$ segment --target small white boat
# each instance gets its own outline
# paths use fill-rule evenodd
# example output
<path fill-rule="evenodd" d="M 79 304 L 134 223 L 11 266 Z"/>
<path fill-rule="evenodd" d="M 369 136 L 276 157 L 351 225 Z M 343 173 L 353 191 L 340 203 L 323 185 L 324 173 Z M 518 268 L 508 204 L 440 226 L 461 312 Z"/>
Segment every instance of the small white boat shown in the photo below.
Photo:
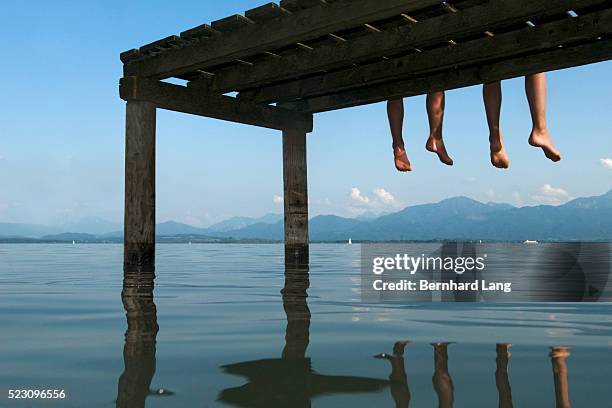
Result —
<path fill-rule="evenodd" d="M 72 243 L 74 245 L 77 243 L 73 240 Z"/>
<path fill-rule="evenodd" d="M 527 244 L 538 244 L 538 241 L 534 240 L 526 240 L 522 243 Z"/>
<path fill-rule="evenodd" d="M 353 244 L 352 243 L 351 237 L 350 239 L 349 237 L 348 244 L 349 245 Z"/>

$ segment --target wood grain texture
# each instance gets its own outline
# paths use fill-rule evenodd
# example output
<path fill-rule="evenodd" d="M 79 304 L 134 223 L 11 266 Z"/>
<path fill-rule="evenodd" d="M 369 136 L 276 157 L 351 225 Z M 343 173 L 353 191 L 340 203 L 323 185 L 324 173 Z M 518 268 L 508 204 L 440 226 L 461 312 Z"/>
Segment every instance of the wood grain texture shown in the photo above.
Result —
<path fill-rule="evenodd" d="M 419 48 L 423 49 L 445 43 L 452 38 L 456 39 L 483 33 L 488 30 L 513 24 L 522 24 L 527 20 L 536 16 L 546 16 L 565 12 L 570 9 L 603 4 L 605 0 L 492 0 L 487 3 L 466 9 L 456 13 L 448 13 L 410 25 L 379 33 L 372 33 L 349 42 L 330 44 L 307 52 L 298 53 L 276 60 L 261 61 L 251 67 L 236 66 L 218 71 L 209 86 L 210 91 L 214 93 L 224 93 L 230 91 L 239 91 L 271 84 L 344 67 L 349 67 L 353 64 L 399 54 Z"/>
<path fill-rule="evenodd" d="M 139 101 L 128 101 L 126 107 L 125 181 L 124 243 L 124 270 L 134 272 L 154 272 L 155 262 L 155 147 L 156 109 L 155 105 L 149 102 Z"/>
<path fill-rule="evenodd" d="M 498 62 L 442 72 L 422 77 L 381 84 L 338 93 L 334 95 L 317 97 L 295 102 L 296 109 L 309 112 L 320 112 L 384 101 L 388 99 L 420 95 L 438 91 L 453 89 L 495 81 L 507 79 L 539 72 L 550 71 L 599 62 L 608 60 L 612 58 L 612 40 L 603 39 L 596 42 L 569 47 L 559 48 L 532 56 L 521 56 Z"/>
<path fill-rule="evenodd" d="M 272 86 L 241 93 L 239 96 L 259 103 L 282 102 L 339 92 L 344 90 L 425 75 L 429 72 L 435 72 L 509 58 L 521 54 L 525 55 L 548 50 L 563 45 L 591 39 L 612 33 L 612 10 L 607 10 L 582 17 L 570 18 L 530 28 L 526 27 L 521 30 L 493 36 L 445 47 L 357 67 Z"/>
<path fill-rule="evenodd" d="M 286 256 L 297 258 L 302 257 L 308 246 L 308 208 L 307 175 L 306 138 L 306 133 L 298 131 L 283 131 L 283 170 L 284 192 L 284 239 L 286 251 Z"/>
<path fill-rule="evenodd" d="M 312 114 L 300 112 L 272 106 L 254 104 L 246 101 L 222 95 L 218 96 L 204 94 L 201 90 L 148 79 L 133 77 L 121 78 L 120 85 L 120 97 L 126 101 L 135 100 L 151 102 L 160 108 L 240 123 L 280 130 L 291 129 L 296 129 L 306 132 L 312 131 Z"/>
<path fill-rule="evenodd" d="M 440 0 L 390 0 L 374 2 L 370 0 L 340 0 L 324 7 L 315 7 L 302 10 L 271 21 L 265 24 L 245 24 L 234 32 L 229 32 L 208 41 L 165 52 L 145 60 L 136 60 L 124 66 L 124 75 L 160 78 L 165 78 L 197 70 L 246 58 L 252 55 L 271 51 L 289 45 L 326 35 L 333 32 L 398 15 L 403 12 L 438 4 Z M 228 21 L 235 22 L 242 19 L 233 15 Z M 214 22 L 211 27 L 218 29 L 219 22 Z"/>
<path fill-rule="evenodd" d="M 267 3 L 267 4 L 251 9 L 245 12 L 245 16 L 251 20 L 257 23 L 263 23 L 275 18 L 284 16 L 290 14 L 289 11 L 281 7 L 275 3 Z"/>

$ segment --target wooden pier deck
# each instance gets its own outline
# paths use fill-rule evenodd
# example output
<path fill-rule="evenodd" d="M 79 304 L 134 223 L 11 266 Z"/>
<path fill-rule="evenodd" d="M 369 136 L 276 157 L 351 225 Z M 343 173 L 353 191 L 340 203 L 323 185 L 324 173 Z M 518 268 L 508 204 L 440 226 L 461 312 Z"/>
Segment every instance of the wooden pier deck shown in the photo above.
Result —
<path fill-rule="evenodd" d="M 127 101 L 126 131 L 125 251 L 124 268 L 131 271 L 154 271 L 155 219 L 155 111 L 159 108 L 280 130 L 283 135 L 283 157 L 286 260 L 302 262 L 308 259 L 308 209 L 306 155 L 306 134 L 312 131 L 314 113 L 379 102 L 391 98 L 411 96 L 609 60 L 612 56 L 612 0 L 460 0 L 444 2 L 437 0 L 281 0 L 280 4 L 271 3 L 172 35 L 121 54 L 124 70 L 120 83 L 120 97 Z M 187 81 L 186 87 L 165 82 L 169 77 Z"/>

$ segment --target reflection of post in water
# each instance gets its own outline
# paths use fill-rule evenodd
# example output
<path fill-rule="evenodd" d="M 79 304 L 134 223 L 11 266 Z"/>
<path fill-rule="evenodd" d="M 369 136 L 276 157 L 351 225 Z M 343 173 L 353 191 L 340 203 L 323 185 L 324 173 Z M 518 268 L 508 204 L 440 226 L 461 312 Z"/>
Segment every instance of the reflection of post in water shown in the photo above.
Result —
<path fill-rule="evenodd" d="M 307 290 L 309 287 L 309 270 L 308 265 L 299 264 L 285 267 L 285 287 L 281 290 L 283 305 L 285 311 L 287 322 L 285 337 L 285 346 L 282 353 L 282 359 L 295 358 L 305 358 L 306 352 L 309 342 L 309 332 L 311 315 L 307 302 Z"/>
<path fill-rule="evenodd" d="M 281 292 L 283 304 L 287 320 L 285 336 L 285 344 L 280 358 L 273 358 L 242 362 L 222 366 L 223 372 L 245 377 L 247 382 L 242 386 L 221 390 L 217 400 L 236 406 L 247 407 L 310 407 L 312 398 L 324 394 L 335 394 L 358 393 L 378 391 L 388 385 L 388 381 L 371 378 L 362 377 L 327 375 L 319 374 L 312 369 L 311 359 L 305 355 L 309 343 L 310 313 L 307 302 L 307 290 L 309 286 L 308 265 L 289 261 L 285 268 L 285 285 Z"/>
<path fill-rule="evenodd" d="M 558 408 L 570 408 L 571 406 L 569 398 L 569 390 L 567 374 L 567 365 L 566 360 L 571 354 L 568 347 L 564 346 L 553 346 L 550 353 L 554 379 L 556 406 Z"/>
<path fill-rule="evenodd" d="M 408 408 L 409 406 L 411 396 L 408 384 L 407 376 L 404 363 L 404 350 L 409 341 L 397 341 L 394 345 L 393 354 L 382 353 L 375 356 L 376 358 L 387 359 L 391 364 L 391 373 L 389 377 L 390 383 L 391 394 L 395 402 L 396 408 Z"/>
<path fill-rule="evenodd" d="M 498 343 L 496 346 L 496 352 L 497 356 L 496 361 L 496 370 L 495 374 L 496 384 L 499 396 L 499 408 L 513 408 L 511 389 L 508 373 L 508 364 L 511 354 L 509 350 L 512 344 L 507 343 Z"/>
<path fill-rule="evenodd" d="M 123 352 L 124 364 L 124 370 L 118 382 L 118 393 L 116 403 L 117 407 L 133 408 L 144 407 L 146 398 L 150 391 L 150 385 L 156 369 L 156 337 L 158 330 L 156 308 L 153 298 L 154 274 L 132 274 L 125 272 L 122 300 L 126 314 L 128 328 L 125 334 L 125 343 Z"/>
<path fill-rule="evenodd" d="M 434 351 L 434 363 L 435 371 L 432 379 L 434 388 L 438 396 L 439 406 L 441 408 L 452 407 L 454 399 L 454 388 L 451 377 L 448 370 L 448 353 L 447 348 L 449 343 L 439 342 L 441 343 L 433 343 Z"/>

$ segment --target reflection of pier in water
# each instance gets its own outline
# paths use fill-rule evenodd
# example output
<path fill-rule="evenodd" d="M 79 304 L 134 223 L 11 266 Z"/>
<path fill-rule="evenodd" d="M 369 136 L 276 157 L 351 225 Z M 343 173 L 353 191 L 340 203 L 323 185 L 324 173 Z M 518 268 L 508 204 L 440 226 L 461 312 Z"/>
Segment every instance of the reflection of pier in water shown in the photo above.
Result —
<path fill-rule="evenodd" d="M 249 380 L 245 385 L 221 391 L 218 397 L 220 401 L 237 406 L 252 407 L 309 407 L 312 398 L 324 394 L 337 394 L 358 393 L 379 391 L 388 385 L 388 380 L 362 377 L 329 375 L 319 374 L 312 369 L 310 358 L 306 357 L 306 352 L 309 342 L 309 334 L 311 314 L 307 302 L 307 290 L 309 286 L 308 265 L 292 265 L 285 268 L 285 283 L 282 293 L 283 306 L 286 314 L 287 322 L 285 337 L 285 346 L 282 351 L 281 357 L 236 363 L 223 366 L 224 372 L 245 377 Z"/>
<path fill-rule="evenodd" d="M 307 301 L 307 290 L 309 286 L 309 273 L 307 265 L 294 265 L 285 267 L 285 284 L 281 294 L 287 321 L 284 346 L 281 357 L 229 364 L 222 367 L 225 373 L 246 377 L 247 383 L 241 386 L 222 390 L 218 396 L 219 401 L 237 406 L 252 407 L 286 406 L 299 407 L 310 406 L 312 398 L 321 395 L 376 392 L 388 387 L 396 407 L 409 407 L 411 396 L 404 355 L 410 341 L 397 341 L 391 354 L 382 353 L 374 357 L 388 360 L 392 368 L 388 379 L 319 374 L 312 369 L 311 359 L 305 355 L 308 347 L 311 315 Z M 158 330 L 156 306 L 153 299 L 154 275 L 133 275 L 125 273 L 122 300 L 126 313 L 127 327 L 123 352 L 124 370 L 119 379 L 116 406 L 122 408 L 135 408 L 144 407 L 148 396 L 166 396 L 174 394 L 164 389 L 154 390 L 150 388 L 156 369 L 156 339 Z M 454 388 L 449 366 L 449 343 L 433 343 L 434 374 L 432 378 L 433 388 L 437 395 L 439 407 L 452 407 L 454 402 Z M 555 345 L 550 352 L 554 383 L 556 408 L 570 408 L 567 359 L 570 355 L 569 347 Z M 496 363 L 495 378 L 500 408 L 513 408 L 512 395 L 508 371 L 511 344 L 499 342 L 496 346 Z"/>
<path fill-rule="evenodd" d="M 156 306 L 153 299 L 154 274 L 132 274 L 125 272 L 122 295 L 122 300 L 126 314 L 128 328 L 125 334 L 125 343 L 123 352 L 124 370 L 119 379 L 116 406 L 120 408 L 134 408 L 145 407 L 145 401 L 148 395 L 168 396 L 173 394 L 165 389 L 151 390 L 150 386 L 156 369 L 156 339 L 158 330 Z"/>

